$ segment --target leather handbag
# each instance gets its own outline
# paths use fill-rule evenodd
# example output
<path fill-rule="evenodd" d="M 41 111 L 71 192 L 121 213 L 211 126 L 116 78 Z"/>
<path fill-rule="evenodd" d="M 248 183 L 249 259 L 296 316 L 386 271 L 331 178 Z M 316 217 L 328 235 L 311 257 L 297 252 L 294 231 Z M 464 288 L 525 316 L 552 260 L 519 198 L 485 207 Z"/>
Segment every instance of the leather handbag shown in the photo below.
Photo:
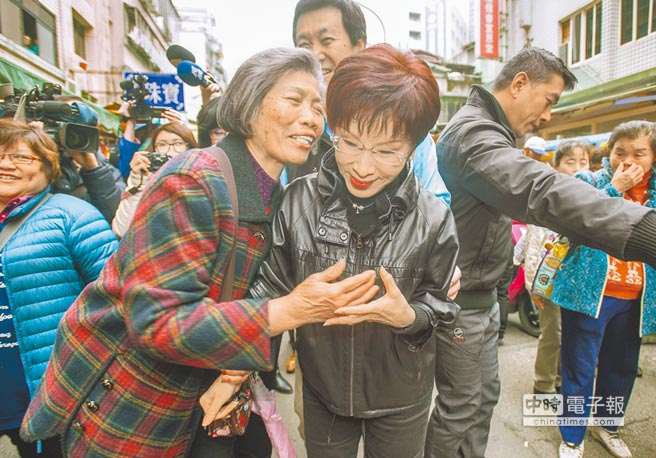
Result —
<path fill-rule="evenodd" d="M 253 396 L 249 381 L 250 379 L 242 383 L 239 389 L 224 405 L 224 406 L 236 401 L 238 402 L 228 416 L 222 419 L 216 420 L 207 426 L 208 435 L 213 438 L 237 436 L 241 436 L 245 433 L 251 413 L 253 401 Z"/>
<path fill-rule="evenodd" d="M 550 300 L 558 271 L 559 271 L 563 261 L 570 249 L 570 243 L 567 237 L 562 235 L 553 240 L 549 240 L 545 243 L 544 247 L 546 251 L 537 269 L 531 289 L 531 293 L 542 298 Z"/>

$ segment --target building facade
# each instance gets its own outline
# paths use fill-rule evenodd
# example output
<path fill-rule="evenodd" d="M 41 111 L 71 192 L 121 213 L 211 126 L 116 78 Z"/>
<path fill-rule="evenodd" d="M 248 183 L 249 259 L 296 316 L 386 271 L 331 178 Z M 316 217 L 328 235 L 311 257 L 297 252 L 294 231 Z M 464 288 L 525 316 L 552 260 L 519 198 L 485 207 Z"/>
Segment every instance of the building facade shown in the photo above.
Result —
<path fill-rule="evenodd" d="M 481 23 L 483 4 L 492 2 L 497 4 L 499 28 L 498 36 L 499 52 L 497 58 L 485 58 L 475 53 L 476 66 L 481 72 L 485 83 L 492 82 L 504 62 L 526 45 L 542 47 L 561 57 L 580 81 L 574 90 L 564 93 L 553 112 L 551 121 L 537 133 L 547 139 L 567 138 L 592 135 L 610 131 L 619 123 L 632 119 L 656 120 L 656 0 L 553 0 L 546 9 L 540 0 L 475 0 L 477 25 Z M 480 32 L 476 38 L 476 49 L 480 48 Z"/>
<path fill-rule="evenodd" d="M 189 31 L 172 0 L 0 0 L 0 83 L 11 82 L 17 89 L 28 90 L 45 82 L 61 85 L 64 93 L 79 95 L 88 101 L 99 114 L 101 129 L 117 133 L 119 128 L 118 117 L 104 110 L 105 105 L 117 108 L 123 91 L 120 86 L 125 71 L 174 74 L 177 70 L 167 60 L 166 51 L 170 44 L 180 43 L 180 38 Z M 205 68 L 220 69 L 221 47 L 212 36 L 205 40 L 206 29 L 200 29 L 201 39 L 197 34 L 194 42 L 206 44 L 202 47 L 203 55 L 196 61 Z M 206 10 L 203 14 L 205 22 L 213 20 Z"/>

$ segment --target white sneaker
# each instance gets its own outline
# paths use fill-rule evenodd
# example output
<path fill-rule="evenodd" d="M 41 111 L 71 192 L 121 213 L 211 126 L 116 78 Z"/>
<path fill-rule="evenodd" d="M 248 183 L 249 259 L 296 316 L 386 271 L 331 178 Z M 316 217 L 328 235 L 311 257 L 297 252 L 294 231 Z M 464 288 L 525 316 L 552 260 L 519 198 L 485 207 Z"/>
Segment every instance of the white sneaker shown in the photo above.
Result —
<path fill-rule="evenodd" d="M 577 445 L 572 444 L 562 441 L 559 447 L 559 458 L 582 458 L 584 450 L 584 441 Z"/>
<path fill-rule="evenodd" d="M 591 432 L 593 437 L 599 441 L 612 455 L 618 458 L 632 458 L 632 454 L 626 443 L 619 437 L 619 433 L 615 431 L 610 431 L 602 427 L 594 427 Z"/>

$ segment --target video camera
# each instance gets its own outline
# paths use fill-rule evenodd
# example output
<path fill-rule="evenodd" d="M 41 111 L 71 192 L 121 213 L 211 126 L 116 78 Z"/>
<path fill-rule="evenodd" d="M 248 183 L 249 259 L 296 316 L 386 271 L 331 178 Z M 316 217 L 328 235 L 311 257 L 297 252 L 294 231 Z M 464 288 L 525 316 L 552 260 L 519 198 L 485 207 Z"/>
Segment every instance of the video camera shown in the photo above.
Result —
<path fill-rule="evenodd" d="M 146 86 L 148 79 L 147 75 L 139 74 L 134 74 L 131 79 L 127 79 L 120 82 L 120 86 L 124 91 L 121 99 L 125 101 L 134 101 L 129 110 L 129 114 L 131 118 L 138 122 L 149 122 L 154 118 L 160 118 L 167 108 L 163 107 L 152 107 L 145 102 L 145 98 L 151 93 Z"/>
<path fill-rule="evenodd" d="M 95 111 L 83 103 L 74 101 L 70 103 L 54 101 L 54 98 L 62 93 L 62 86 L 51 83 L 43 83 L 41 88 L 36 86 L 28 92 L 21 95 L 16 94 L 12 86 L 8 83 L 3 85 L 4 101 L 2 108 L 3 114 L 15 112 L 15 119 L 23 119 L 27 122 L 39 121 L 44 124 L 43 130 L 50 135 L 58 146 L 66 150 L 94 153 L 99 149 L 99 135 L 97 127 L 97 115 Z"/>

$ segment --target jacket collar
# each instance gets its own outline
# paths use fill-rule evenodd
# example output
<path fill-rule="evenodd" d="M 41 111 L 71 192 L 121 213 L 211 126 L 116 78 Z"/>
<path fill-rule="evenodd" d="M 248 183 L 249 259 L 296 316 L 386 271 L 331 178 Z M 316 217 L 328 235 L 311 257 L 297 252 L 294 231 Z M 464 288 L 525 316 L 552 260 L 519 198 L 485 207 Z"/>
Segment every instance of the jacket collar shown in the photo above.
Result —
<path fill-rule="evenodd" d="M 496 121 L 506 129 L 513 140 L 517 139 L 511 126 L 503 109 L 494 95 L 483 87 L 479 85 L 473 85 L 469 95 L 467 103 L 480 108 L 486 112 L 488 117 Z"/>
<path fill-rule="evenodd" d="M 339 186 L 340 176 L 337 167 L 334 151 L 329 151 L 324 155 L 318 175 L 318 190 L 322 200 L 325 204 L 326 212 L 335 213 L 339 212 L 345 215 L 346 211 L 347 205 L 340 193 Z M 379 207 L 379 220 L 389 221 L 391 219 L 399 219 L 403 217 L 405 213 L 410 211 L 416 206 L 419 192 L 419 184 L 412 170 L 411 169 L 394 194 L 388 197 L 386 208 L 380 208 L 381 203 L 379 198 L 376 205 Z"/>
<path fill-rule="evenodd" d="M 246 146 L 244 138 L 234 134 L 230 134 L 220 141 L 217 145 L 224 150 L 229 159 L 233 170 L 239 203 L 239 220 L 252 223 L 270 223 L 280 201 L 281 191 L 280 186 L 275 190 L 271 201 L 270 210 L 268 215 L 262 197 L 260 193 L 257 180 L 251 159 L 251 154 Z"/>
<path fill-rule="evenodd" d="M 11 211 L 7 219 L 18 217 L 24 214 L 29 211 L 48 194 L 51 190 L 51 186 L 49 184 L 45 189 L 35 195 L 30 199 L 26 202 L 18 206 Z"/>

